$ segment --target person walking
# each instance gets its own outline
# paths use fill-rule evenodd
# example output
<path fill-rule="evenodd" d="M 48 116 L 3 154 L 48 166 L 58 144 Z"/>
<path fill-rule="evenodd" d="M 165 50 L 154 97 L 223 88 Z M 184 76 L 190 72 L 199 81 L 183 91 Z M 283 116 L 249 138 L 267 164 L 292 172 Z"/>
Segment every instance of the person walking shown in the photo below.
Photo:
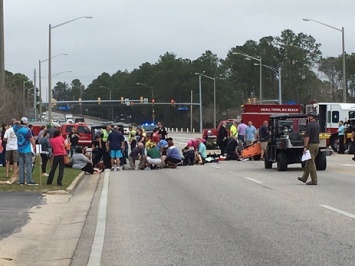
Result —
<path fill-rule="evenodd" d="M 344 140 L 345 128 L 343 124 L 344 124 L 342 120 L 340 120 L 339 123 L 339 127 L 337 131 L 338 133 L 338 146 L 339 144 L 338 154 L 344 154 Z"/>
<path fill-rule="evenodd" d="M 33 181 L 32 176 L 32 166 L 34 154 L 36 149 L 35 140 L 32 134 L 32 132 L 28 127 L 28 118 L 22 117 L 20 122 L 15 122 L 13 127 L 15 134 L 16 132 L 17 139 L 19 158 L 19 179 L 20 185 L 24 185 L 25 181 L 27 182 L 27 185 L 39 185 Z"/>
<path fill-rule="evenodd" d="M 298 177 L 298 180 L 309 185 L 317 185 L 317 174 L 316 170 L 315 159 L 319 151 L 319 140 L 320 126 L 316 119 L 318 115 L 314 112 L 310 112 L 307 116 L 309 122 L 306 127 L 304 138 L 304 154 L 309 150 L 312 159 L 307 160 L 302 177 Z M 311 176 L 311 181 L 307 182 L 309 175 Z"/>
<path fill-rule="evenodd" d="M 11 125 L 5 132 L 3 138 L 3 143 L 5 143 L 5 151 L 6 171 L 6 178 L 9 178 L 10 165 L 12 162 L 13 166 L 13 170 L 14 174 L 17 171 L 18 163 L 19 156 L 18 151 L 17 137 L 12 126 L 14 125 Z"/>
<path fill-rule="evenodd" d="M 50 144 L 52 148 L 53 160 L 53 162 L 51 170 L 47 180 L 47 185 L 52 185 L 52 184 L 54 177 L 55 172 L 58 166 L 59 166 L 59 171 L 57 179 L 57 184 L 58 186 L 62 186 L 62 181 L 64 174 L 64 168 L 65 166 L 64 161 L 64 157 L 67 153 L 65 146 L 65 140 L 62 136 L 61 131 L 57 130 L 56 129 L 53 136 L 54 137 L 50 139 Z"/>

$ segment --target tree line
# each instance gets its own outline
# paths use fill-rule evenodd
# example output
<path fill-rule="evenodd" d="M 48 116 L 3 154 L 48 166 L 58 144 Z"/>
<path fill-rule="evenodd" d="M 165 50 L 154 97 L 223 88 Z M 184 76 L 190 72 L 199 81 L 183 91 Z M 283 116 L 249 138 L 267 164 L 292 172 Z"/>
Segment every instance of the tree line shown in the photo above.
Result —
<path fill-rule="evenodd" d="M 115 74 L 102 73 L 86 87 L 76 78 L 69 84 L 59 81 L 53 88 L 53 98 L 59 101 L 72 100 L 94 100 L 99 97 L 103 100 L 108 100 L 111 94 L 112 99 L 118 100 L 122 97 L 137 100 L 141 97 L 148 98 L 150 103 L 152 91 L 155 103 L 169 103 L 172 99 L 177 103 L 174 107 L 169 105 L 154 105 L 156 120 L 160 120 L 172 126 L 181 127 L 189 127 L 191 118 L 194 126 L 198 129 L 199 117 L 199 108 L 193 108 L 192 119 L 190 114 L 190 106 L 179 106 L 179 103 L 189 103 L 191 99 L 191 90 L 193 102 L 199 102 L 199 82 L 197 73 L 203 73 L 208 76 L 216 79 L 216 99 L 217 121 L 226 118 L 233 118 L 240 114 L 240 106 L 251 98 L 259 99 L 260 67 L 257 61 L 244 56 L 239 53 L 256 58 L 262 58 L 262 64 L 276 69 L 281 68 L 282 72 L 282 99 L 284 103 L 291 102 L 304 104 L 314 100 L 320 102 L 328 101 L 333 102 L 341 102 L 343 90 L 342 77 L 342 56 L 323 58 L 320 50 L 321 44 L 316 42 L 313 36 L 302 33 L 295 34 L 292 30 L 286 29 L 278 36 L 265 36 L 258 41 L 248 40 L 243 45 L 232 47 L 228 52 L 226 58 L 220 58 L 210 50 L 205 51 L 201 56 L 194 60 L 179 58 L 175 53 L 167 52 L 160 56 L 156 63 L 143 63 L 138 68 L 131 71 L 124 71 L 118 70 Z M 71 106 L 73 112 L 86 114 L 115 120 L 139 123 L 146 121 L 152 121 L 152 105 L 146 105 L 102 104 L 97 103 Z M 33 90 L 27 91 L 34 84 L 26 83 L 26 94 L 23 93 L 23 81 L 29 80 L 24 74 L 6 72 L 6 78 L 7 90 L 5 94 L 1 112 L 3 116 L 11 114 L 22 114 L 26 105 L 33 97 Z M 213 120 L 213 110 L 214 88 L 213 80 L 202 77 L 203 127 L 212 126 Z M 266 67 L 262 67 L 262 100 L 269 100 L 278 99 L 278 74 Z M 355 78 L 355 54 L 346 54 L 346 62 L 347 102 L 354 102 Z M 25 103 L 21 105 L 13 103 L 19 99 L 24 99 Z M 179 107 L 187 107 L 188 111 L 179 111 Z M 137 85 L 139 82 L 147 86 Z"/>

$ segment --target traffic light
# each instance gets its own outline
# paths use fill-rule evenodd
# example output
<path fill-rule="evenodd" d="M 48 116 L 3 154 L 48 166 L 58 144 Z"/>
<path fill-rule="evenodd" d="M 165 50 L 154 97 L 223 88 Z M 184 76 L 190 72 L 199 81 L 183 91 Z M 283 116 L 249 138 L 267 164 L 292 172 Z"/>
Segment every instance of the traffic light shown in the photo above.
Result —
<path fill-rule="evenodd" d="M 173 106 L 175 106 L 175 102 L 174 99 L 171 99 L 171 106 L 175 107 Z"/>
<path fill-rule="evenodd" d="M 134 104 L 134 102 L 132 101 L 130 101 L 130 106 L 133 106 Z"/>
<path fill-rule="evenodd" d="M 98 97 L 98 104 L 101 104 L 101 99 L 102 98 Z"/>
<path fill-rule="evenodd" d="M 140 103 L 142 104 L 144 101 L 143 97 L 141 95 L 140 97 Z"/>
<path fill-rule="evenodd" d="M 83 104 L 81 102 L 81 100 L 83 99 L 79 98 L 78 101 L 79 101 L 79 105 Z"/>
<path fill-rule="evenodd" d="M 125 102 L 124 97 L 121 97 L 121 104 L 125 104 Z"/>
<path fill-rule="evenodd" d="M 155 103 L 155 99 L 154 99 L 151 100 L 153 105 Z"/>
<path fill-rule="evenodd" d="M 253 98 L 252 99 L 253 104 L 256 104 L 256 98 L 255 97 Z"/>

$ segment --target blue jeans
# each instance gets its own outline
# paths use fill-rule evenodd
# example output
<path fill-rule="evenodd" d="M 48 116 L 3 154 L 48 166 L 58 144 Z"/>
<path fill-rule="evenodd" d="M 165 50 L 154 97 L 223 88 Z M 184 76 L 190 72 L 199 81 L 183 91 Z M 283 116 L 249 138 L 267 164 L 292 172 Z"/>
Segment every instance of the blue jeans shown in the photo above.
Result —
<path fill-rule="evenodd" d="M 27 183 L 34 183 L 34 181 L 32 179 L 32 153 L 30 152 L 28 153 L 19 153 L 19 180 L 20 184 L 24 184 L 25 178 L 25 174 L 26 172 L 26 177 Z"/>

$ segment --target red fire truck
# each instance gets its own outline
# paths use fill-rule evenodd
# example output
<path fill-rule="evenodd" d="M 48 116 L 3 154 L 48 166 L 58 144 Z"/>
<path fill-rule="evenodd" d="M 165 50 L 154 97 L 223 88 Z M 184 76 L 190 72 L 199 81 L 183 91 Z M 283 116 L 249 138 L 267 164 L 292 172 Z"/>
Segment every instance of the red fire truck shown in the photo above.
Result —
<path fill-rule="evenodd" d="M 339 126 L 339 121 L 341 120 L 345 123 L 348 119 L 355 118 L 355 103 L 329 103 L 326 102 L 322 103 L 314 103 L 306 105 L 306 112 L 313 111 L 317 112 L 319 115 L 319 122 L 321 126 L 321 131 L 327 133 L 332 134 L 328 140 L 327 145 L 330 145 L 333 150 L 337 152 L 338 144 L 338 135 L 337 131 Z"/>
<path fill-rule="evenodd" d="M 295 114 L 302 113 L 301 105 L 297 104 L 243 104 L 242 109 L 241 120 L 247 124 L 250 120 L 257 129 L 262 125 L 265 120 L 268 121 L 271 114 L 284 114 L 293 113 Z"/>

